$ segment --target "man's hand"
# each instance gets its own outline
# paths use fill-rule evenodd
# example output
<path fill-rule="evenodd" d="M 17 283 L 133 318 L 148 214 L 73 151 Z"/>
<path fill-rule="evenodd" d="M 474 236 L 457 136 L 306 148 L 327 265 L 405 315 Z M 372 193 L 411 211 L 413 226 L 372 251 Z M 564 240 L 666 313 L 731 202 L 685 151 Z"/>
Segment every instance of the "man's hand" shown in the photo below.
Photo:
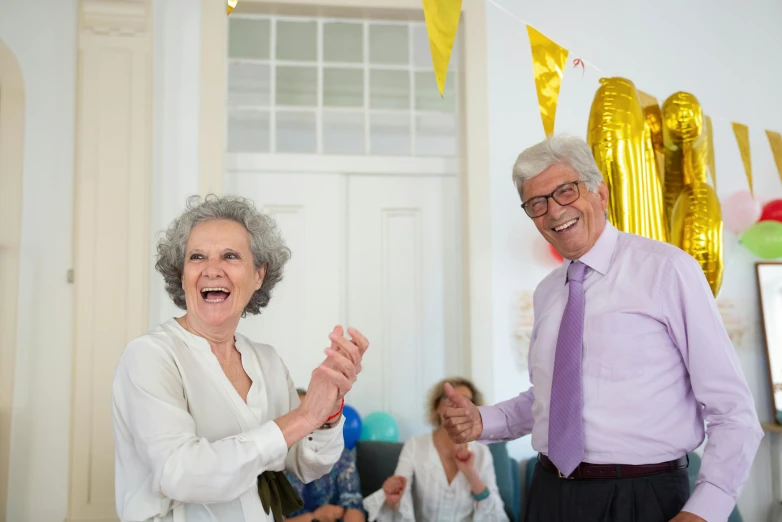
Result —
<path fill-rule="evenodd" d="M 322 506 L 313 512 L 313 517 L 317 519 L 322 522 L 335 522 L 343 518 L 344 512 L 344 508 L 337 506 L 328 504 L 323 506 Z"/>
<path fill-rule="evenodd" d="M 706 520 L 698 516 L 688 512 L 682 511 L 677 516 L 673 518 L 670 522 L 707 522 Z"/>
<path fill-rule="evenodd" d="M 452 441 L 458 444 L 470 442 L 478 439 L 483 431 L 482 419 L 478 408 L 469 400 L 455 392 L 452 386 L 447 382 L 444 387 L 446 396 L 451 401 L 451 406 L 445 409 L 442 416 L 442 424 Z"/>

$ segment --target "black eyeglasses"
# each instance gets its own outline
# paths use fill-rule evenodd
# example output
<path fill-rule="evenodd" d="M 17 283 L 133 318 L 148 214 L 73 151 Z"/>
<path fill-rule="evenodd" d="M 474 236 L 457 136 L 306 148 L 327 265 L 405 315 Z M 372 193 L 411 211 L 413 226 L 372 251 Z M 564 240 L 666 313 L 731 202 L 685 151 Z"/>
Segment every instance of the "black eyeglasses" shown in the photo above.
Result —
<path fill-rule="evenodd" d="M 530 218 L 536 218 L 545 215 L 548 211 L 549 198 L 553 199 L 561 206 L 568 206 L 580 198 L 579 183 L 583 182 L 579 180 L 559 185 L 550 195 L 543 195 L 534 197 L 521 204 L 522 208 Z"/>

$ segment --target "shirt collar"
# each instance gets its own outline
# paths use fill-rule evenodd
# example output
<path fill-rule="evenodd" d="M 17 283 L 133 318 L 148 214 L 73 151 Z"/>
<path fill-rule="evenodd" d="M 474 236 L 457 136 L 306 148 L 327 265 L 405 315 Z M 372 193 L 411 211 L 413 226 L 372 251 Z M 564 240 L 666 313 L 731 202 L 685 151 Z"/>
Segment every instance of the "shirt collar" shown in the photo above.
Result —
<path fill-rule="evenodd" d="M 602 275 L 606 275 L 618 238 L 619 232 L 610 222 L 606 221 L 605 228 L 596 242 L 591 249 L 578 260 L 587 265 L 588 267 Z M 567 260 L 568 262 L 563 264 L 563 277 L 565 284 L 567 281 L 567 269 L 571 263 L 577 260 Z"/>

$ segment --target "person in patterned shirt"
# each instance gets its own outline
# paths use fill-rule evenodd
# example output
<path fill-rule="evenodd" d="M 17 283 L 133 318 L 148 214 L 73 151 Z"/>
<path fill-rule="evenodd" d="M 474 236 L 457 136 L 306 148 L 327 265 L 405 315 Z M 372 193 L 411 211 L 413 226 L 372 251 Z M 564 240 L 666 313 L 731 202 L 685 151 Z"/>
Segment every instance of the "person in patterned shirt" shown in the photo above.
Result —
<path fill-rule="evenodd" d="M 332 468 L 331 472 L 308 484 L 304 484 L 294 475 L 286 473 L 288 479 L 304 502 L 304 507 L 300 510 L 289 515 L 286 519 L 292 522 L 335 522 L 341 520 L 345 522 L 365 522 L 365 513 L 363 509 L 359 475 L 357 471 L 355 459 L 355 451 L 345 448 L 336 464 Z M 306 390 L 298 389 L 299 398 L 303 399 L 306 394 Z"/>

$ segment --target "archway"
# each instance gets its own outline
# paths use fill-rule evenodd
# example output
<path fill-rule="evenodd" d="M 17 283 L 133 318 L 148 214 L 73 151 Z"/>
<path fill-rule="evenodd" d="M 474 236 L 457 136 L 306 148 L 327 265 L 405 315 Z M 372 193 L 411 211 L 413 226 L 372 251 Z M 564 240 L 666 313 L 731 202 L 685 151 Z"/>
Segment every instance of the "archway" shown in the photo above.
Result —
<path fill-rule="evenodd" d="M 0 224 L 0 288 L 4 289 L 4 298 L 0 300 L 0 506 L 7 506 L 8 482 L 10 455 L 10 444 L 17 320 L 19 260 L 22 192 L 24 128 L 24 89 L 22 73 L 15 56 L 4 43 L 0 40 Z M 1 509 L 0 522 L 4 522 L 6 518 L 6 509 Z"/>

